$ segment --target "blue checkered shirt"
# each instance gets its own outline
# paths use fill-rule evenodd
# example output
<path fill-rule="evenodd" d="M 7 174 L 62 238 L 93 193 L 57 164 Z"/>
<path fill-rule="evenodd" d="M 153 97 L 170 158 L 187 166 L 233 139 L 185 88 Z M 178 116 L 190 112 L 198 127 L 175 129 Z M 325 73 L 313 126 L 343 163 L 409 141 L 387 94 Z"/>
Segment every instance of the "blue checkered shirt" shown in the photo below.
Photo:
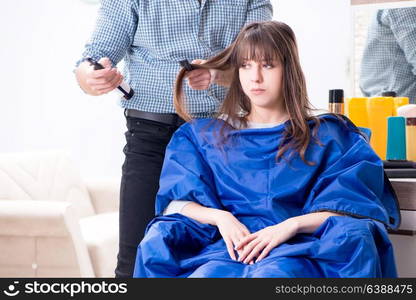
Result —
<path fill-rule="evenodd" d="M 134 97 L 127 101 L 120 98 L 120 103 L 123 108 L 136 109 L 149 112 L 166 113 L 171 113 L 175 111 L 173 105 L 173 88 L 176 76 L 180 68 L 179 61 L 183 60 L 206 59 L 218 53 L 230 45 L 243 26 L 248 22 L 270 20 L 272 16 L 272 6 L 269 0 L 169 0 L 164 1 L 146 0 L 102 0 L 95 29 L 90 40 L 86 45 L 82 58 L 78 61 L 77 65 L 88 57 L 98 60 L 103 57 L 109 57 L 114 66 L 124 58 L 125 64 L 124 74 L 125 78 L 135 92 Z M 193 90 L 184 85 L 190 112 L 203 117 L 217 110 L 226 93 L 226 89 L 213 83 L 208 90 L 202 91 Z"/>
<path fill-rule="evenodd" d="M 362 91 L 365 96 L 375 96 L 380 95 L 384 91 L 395 91 L 398 96 L 408 97 L 414 102 L 416 98 L 416 8 L 413 7 L 409 8 L 403 8 L 380 10 L 377 12 L 369 30 L 367 43 L 363 57 L 361 67 L 360 86 Z"/>

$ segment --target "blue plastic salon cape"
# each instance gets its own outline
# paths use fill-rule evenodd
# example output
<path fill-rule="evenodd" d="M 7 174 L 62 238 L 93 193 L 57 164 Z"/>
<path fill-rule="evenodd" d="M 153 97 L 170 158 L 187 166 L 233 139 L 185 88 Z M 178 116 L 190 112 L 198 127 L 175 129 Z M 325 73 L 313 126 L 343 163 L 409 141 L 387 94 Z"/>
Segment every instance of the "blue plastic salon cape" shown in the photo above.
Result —
<path fill-rule="evenodd" d="M 312 166 L 306 165 L 297 154 L 288 163 L 282 160 L 277 164 L 275 159 L 284 128 L 289 122 L 270 128 L 233 130 L 229 133 L 233 142 L 222 149 L 217 146 L 218 128 L 209 124 L 224 121 L 204 119 L 185 124 L 176 132 L 167 149 L 156 202 L 156 218 L 149 224 L 144 238 L 138 247 L 134 277 L 372 277 L 397 277 L 392 247 L 386 228 L 398 228 L 400 217 L 396 197 L 389 181 L 385 178 L 382 162 L 362 135 L 353 131 L 356 127 L 348 120 L 340 121 L 330 114 L 319 116 L 322 121 L 318 131 L 318 138 L 323 145 L 311 141 L 306 153 L 306 159 L 317 163 Z M 161 215 L 169 202 L 174 199 L 194 201 L 204 206 L 231 211 L 252 233 L 295 216 L 322 211 L 338 212 L 346 215 L 330 217 L 312 234 L 300 234 L 273 249 L 265 259 L 250 266 L 231 259 L 221 236 L 215 226 L 203 224 L 179 214 Z M 310 130 L 315 126 L 313 121 L 309 121 Z"/>

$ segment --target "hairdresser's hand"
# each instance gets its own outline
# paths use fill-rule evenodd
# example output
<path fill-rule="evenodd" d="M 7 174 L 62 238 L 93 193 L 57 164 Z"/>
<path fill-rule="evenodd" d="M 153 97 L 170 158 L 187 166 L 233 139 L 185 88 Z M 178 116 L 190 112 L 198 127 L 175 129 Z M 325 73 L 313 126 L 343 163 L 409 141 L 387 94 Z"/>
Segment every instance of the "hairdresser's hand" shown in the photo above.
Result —
<path fill-rule="evenodd" d="M 111 62 L 108 58 L 104 57 L 97 61 L 106 68 L 105 69 L 99 70 L 94 70 L 94 67 L 90 63 L 86 61 L 82 63 L 76 71 L 77 78 L 80 85 L 83 90 L 88 94 L 97 96 L 108 93 L 118 87 L 123 81 L 123 77 L 117 69 L 118 68 L 112 68 Z"/>
<path fill-rule="evenodd" d="M 192 71 L 191 71 L 187 74 L 186 78 L 188 79 L 188 84 L 192 89 L 199 90 L 203 90 L 208 89 L 210 85 L 214 80 L 216 75 L 216 71 L 212 69 L 197 69 Z M 206 60 L 205 60 L 198 59 L 191 62 L 193 64 L 202 64 L 206 62 Z"/>
<path fill-rule="evenodd" d="M 221 210 L 217 210 L 215 218 L 215 224 L 218 228 L 220 233 L 223 238 L 227 248 L 228 253 L 233 260 L 237 260 L 235 255 L 234 248 L 243 239 L 250 234 L 249 230 L 247 229 L 245 225 L 241 223 L 238 219 L 229 212 Z M 243 250 L 243 248 L 237 251 L 240 257 Z"/>
<path fill-rule="evenodd" d="M 288 219 L 276 225 L 267 227 L 261 230 L 246 236 L 236 247 L 236 250 L 244 249 L 238 260 L 244 263 L 248 263 L 252 261 L 256 258 L 256 263 L 260 261 L 269 254 L 272 249 L 285 242 L 296 235 L 298 232 L 298 226 L 297 222 L 292 219 Z"/>

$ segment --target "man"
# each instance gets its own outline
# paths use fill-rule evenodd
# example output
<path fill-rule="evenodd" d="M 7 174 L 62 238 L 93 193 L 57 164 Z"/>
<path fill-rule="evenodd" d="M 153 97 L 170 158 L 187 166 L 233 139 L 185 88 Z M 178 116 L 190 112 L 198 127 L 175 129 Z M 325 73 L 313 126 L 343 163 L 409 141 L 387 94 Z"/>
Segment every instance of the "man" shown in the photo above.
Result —
<path fill-rule="evenodd" d="M 175 113 L 173 105 L 173 91 L 174 81 L 180 68 L 179 61 L 186 59 L 198 63 L 203 59 L 210 57 L 227 47 L 233 40 L 244 25 L 253 21 L 271 20 L 272 14 L 272 7 L 269 0 L 190 0 L 172 1 L 136 0 L 102 0 L 96 27 L 75 72 L 81 88 L 90 95 L 102 95 L 115 89 L 124 78 L 115 67 L 120 60 L 125 59 L 125 79 L 135 91 L 135 95 L 129 100 L 122 99 L 120 103 L 127 119 L 126 146 L 124 147 L 125 159 L 122 169 L 120 200 L 120 239 L 116 277 L 132 277 L 137 246 L 142 238 L 147 224 L 154 216 L 154 202 L 166 146 L 174 132 L 183 122 Z M 225 75 L 218 71 L 194 70 L 188 74 L 189 86 L 185 89 L 191 112 L 195 117 L 209 117 L 215 112 L 224 97 L 226 90 L 218 84 Z M 96 71 L 85 59 L 89 57 L 100 62 L 106 69 Z"/>
<path fill-rule="evenodd" d="M 410 7 L 408 8 L 387 9 L 377 11 L 374 19 L 370 27 L 361 67 L 360 86 L 364 96 L 380 96 L 383 92 L 390 91 L 394 91 L 398 97 L 408 97 L 415 102 L 416 96 L 416 7 Z"/>

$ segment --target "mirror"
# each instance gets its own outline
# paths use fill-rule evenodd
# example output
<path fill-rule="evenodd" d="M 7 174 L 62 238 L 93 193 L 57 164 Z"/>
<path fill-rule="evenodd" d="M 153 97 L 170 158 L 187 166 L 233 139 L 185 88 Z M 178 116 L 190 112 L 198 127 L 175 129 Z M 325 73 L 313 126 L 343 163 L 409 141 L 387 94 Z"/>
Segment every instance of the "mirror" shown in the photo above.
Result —
<path fill-rule="evenodd" d="M 401 6 L 403 2 L 406 5 L 412 5 L 414 4 L 408 2 L 415 2 L 412 0 L 351 0 L 351 5 L 357 5 L 376 4 L 384 4 L 399 3 L 399 1 Z M 410 4 L 406 4 L 406 2 L 408 3 Z"/>
<path fill-rule="evenodd" d="M 368 97 L 375 96 L 380 96 L 382 92 L 393 91 L 400 97 L 409 97 L 412 103 L 416 103 L 416 5 L 416 1 L 400 1 L 393 3 L 388 3 L 368 5 L 355 5 L 366 2 L 367 4 L 377 2 L 369 0 L 352 0 L 353 35 L 351 68 L 352 72 L 351 94 L 357 97 L 364 96 Z"/>

